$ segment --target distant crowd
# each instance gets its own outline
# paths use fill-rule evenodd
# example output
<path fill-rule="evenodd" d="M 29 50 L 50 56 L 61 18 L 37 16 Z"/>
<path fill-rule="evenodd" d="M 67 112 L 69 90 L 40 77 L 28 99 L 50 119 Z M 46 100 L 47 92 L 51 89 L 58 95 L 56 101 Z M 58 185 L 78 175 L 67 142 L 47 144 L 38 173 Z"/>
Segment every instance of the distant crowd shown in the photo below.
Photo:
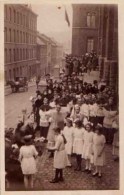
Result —
<path fill-rule="evenodd" d="M 74 56 L 70 54 L 71 55 L 66 55 L 66 60 L 65 71 L 65 75 L 69 76 L 72 75 L 73 71 L 76 75 L 82 74 L 81 73 L 89 71 L 90 72 L 91 70 L 95 70 L 94 71 L 98 69 L 98 59 L 97 55 L 95 51 L 93 51 L 89 53 L 84 54 L 86 55 L 78 56 Z"/>

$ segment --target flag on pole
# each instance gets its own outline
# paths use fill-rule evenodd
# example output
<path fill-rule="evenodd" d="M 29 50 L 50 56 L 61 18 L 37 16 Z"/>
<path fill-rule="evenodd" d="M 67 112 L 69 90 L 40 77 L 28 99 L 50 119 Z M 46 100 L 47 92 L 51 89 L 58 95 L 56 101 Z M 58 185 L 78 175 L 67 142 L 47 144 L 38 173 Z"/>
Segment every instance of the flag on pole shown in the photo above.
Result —
<path fill-rule="evenodd" d="M 68 24 L 69 28 L 70 27 L 70 23 L 67 11 L 66 12 L 66 7 L 65 10 L 65 19 Z"/>

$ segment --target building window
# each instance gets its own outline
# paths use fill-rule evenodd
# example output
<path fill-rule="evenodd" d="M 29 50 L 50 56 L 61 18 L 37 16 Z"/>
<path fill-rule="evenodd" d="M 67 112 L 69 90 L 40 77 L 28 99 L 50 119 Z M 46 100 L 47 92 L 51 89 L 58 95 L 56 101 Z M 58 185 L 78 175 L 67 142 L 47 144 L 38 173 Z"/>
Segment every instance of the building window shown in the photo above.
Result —
<path fill-rule="evenodd" d="M 14 9 L 14 23 L 16 23 L 16 11 Z"/>
<path fill-rule="evenodd" d="M 33 34 L 31 37 L 31 42 L 33 45 Z"/>
<path fill-rule="evenodd" d="M 28 59 L 30 59 L 30 52 L 28 48 Z"/>
<path fill-rule="evenodd" d="M 95 13 L 92 13 L 91 20 L 91 26 L 94 27 L 95 27 Z"/>
<path fill-rule="evenodd" d="M 20 31 L 20 43 L 22 43 L 22 31 Z"/>
<path fill-rule="evenodd" d="M 35 58 L 35 49 L 33 49 L 33 58 Z"/>
<path fill-rule="evenodd" d="M 26 48 L 26 59 L 28 59 L 28 50 Z"/>
<path fill-rule="evenodd" d="M 14 68 L 13 70 L 13 75 L 14 79 L 16 77 L 16 73 Z"/>
<path fill-rule="evenodd" d="M 18 62 L 20 59 L 20 49 L 18 49 Z"/>
<path fill-rule="evenodd" d="M 20 49 L 20 62 L 22 59 L 22 49 Z"/>
<path fill-rule="evenodd" d="M 20 23 L 22 26 L 22 14 L 20 12 Z"/>
<path fill-rule="evenodd" d="M 9 18 L 10 22 L 12 18 L 12 12 L 10 7 L 9 9 Z"/>
<path fill-rule="evenodd" d="M 20 67 L 20 77 L 22 74 L 22 67 Z"/>
<path fill-rule="evenodd" d="M 11 49 L 9 49 L 9 62 L 11 62 L 12 58 L 11 54 L 12 55 L 11 53 Z"/>
<path fill-rule="evenodd" d="M 26 23 L 26 27 L 28 27 L 28 17 L 27 16 L 25 17 Z"/>
<path fill-rule="evenodd" d="M 25 15 L 23 15 L 23 24 L 25 27 Z"/>
<path fill-rule="evenodd" d="M 34 20 L 32 20 L 32 30 L 34 30 Z"/>
<path fill-rule="evenodd" d="M 30 42 L 32 45 L 32 35 L 30 35 Z"/>
<path fill-rule="evenodd" d="M 29 48 L 29 59 L 31 59 L 31 50 Z"/>
<path fill-rule="evenodd" d="M 34 20 L 32 18 L 32 31 L 34 28 Z"/>
<path fill-rule="evenodd" d="M 26 33 L 26 43 L 28 43 L 28 33 Z"/>
<path fill-rule="evenodd" d="M 7 71 L 5 71 L 5 81 L 7 81 Z"/>
<path fill-rule="evenodd" d="M 11 73 L 11 70 L 9 70 L 9 77 L 10 81 L 12 77 Z"/>
<path fill-rule="evenodd" d="M 16 69 L 17 76 L 19 76 L 19 68 Z"/>
<path fill-rule="evenodd" d="M 7 42 L 7 28 L 5 27 L 4 33 L 5 31 L 4 37 L 4 41 Z"/>
<path fill-rule="evenodd" d="M 33 48 L 31 51 L 31 56 L 33 60 Z"/>
<path fill-rule="evenodd" d="M 88 38 L 87 43 L 87 52 L 92 52 L 90 51 L 94 50 L 94 42 L 93 38 Z"/>
<path fill-rule="evenodd" d="M 17 62 L 19 59 L 19 51 L 17 47 Z"/>
<path fill-rule="evenodd" d="M 33 34 L 32 36 L 32 45 L 33 43 Z"/>
<path fill-rule="evenodd" d="M 87 27 L 93 27 L 94 29 L 95 26 L 95 24 L 96 20 L 95 22 L 96 18 L 96 14 L 94 13 L 87 13 Z"/>
<path fill-rule="evenodd" d="M 9 29 L 9 42 L 11 42 L 11 29 Z"/>
<path fill-rule="evenodd" d="M 17 43 L 19 43 L 19 31 L 17 29 Z"/>
<path fill-rule="evenodd" d="M 16 61 L 16 57 L 15 48 L 13 51 L 14 59 L 14 63 Z"/>
<path fill-rule="evenodd" d="M 11 62 L 13 62 L 13 49 L 11 49 Z"/>
<path fill-rule="evenodd" d="M 87 15 L 87 27 L 90 27 L 91 23 L 91 16 L 89 12 Z"/>
<path fill-rule="evenodd" d="M 32 43 L 32 34 L 31 36 L 31 45 Z"/>
<path fill-rule="evenodd" d="M 25 49 L 23 49 L 23 60 L 25 60 Z"/>
<path fill-rule="evenodd" d="M 7 60 L 7 49 L 5 49 L 5 54 L 4 55 L 5 59 L 4 61 L 6 64 Z"/>
<path fill-rule="evenodd" d="M 33 21 L 31 19 L 31 30 L 33 29 L 32 25 L 33 27 L 32 23 Z"/>
<path fill-rule="evenodd" d="M 23 32 L 23 43 L 25 43 L 25 32 Z"/>
<path fill-rule="evenodd" d="M 13 34 L 14 38 L 14 42 L 16 42 L 16 33 L 14 29 Z"/>
<path fill-rule="evenodd" d="M 19 24 L 19 12 L 17 12 L 17 24 Z"/>
<path fill-rule="evenodd" d="M 27 34 L 28 43 L 30 44 L 30 34 Z"/>

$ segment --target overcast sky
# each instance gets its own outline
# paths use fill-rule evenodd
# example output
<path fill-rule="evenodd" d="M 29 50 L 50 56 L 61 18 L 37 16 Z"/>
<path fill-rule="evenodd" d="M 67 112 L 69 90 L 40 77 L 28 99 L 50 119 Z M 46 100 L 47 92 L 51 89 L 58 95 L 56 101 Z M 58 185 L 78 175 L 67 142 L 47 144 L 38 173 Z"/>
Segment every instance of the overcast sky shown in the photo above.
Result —
<path fill-rule="evenodd" d="M 72 8 L 71 4 L 61 5 L 63 4 L 52 4 L 48 3 L 50 4 L 44 4 L 30 5 L 32 6 L 32 10 L 38 15 L 37 22 L 37 30 L 42 33 L 54 38 L 55 39 L 59 42 L 64 44 L 64 47 L 65 45 L 67 49 L 71 47 L 72 26 Z M 71 25 L 69 28 L 68 25 L 65 19 L 65 8 L 66 8 Z"/>

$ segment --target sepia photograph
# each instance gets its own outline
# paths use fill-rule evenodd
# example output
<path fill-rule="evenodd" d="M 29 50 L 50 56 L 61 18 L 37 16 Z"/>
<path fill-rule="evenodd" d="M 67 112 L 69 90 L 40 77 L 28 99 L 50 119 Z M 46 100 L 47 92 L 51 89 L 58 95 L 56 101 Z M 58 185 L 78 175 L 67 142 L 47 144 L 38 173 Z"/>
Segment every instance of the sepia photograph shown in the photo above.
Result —
<path fill-rule="evenodd" d="M 119 148 L 120 144 L 119 140 L 119 86 L 118 21 L 118 4 L 72 3 L 61 2 L 56 3 L 52 3 L 30 4 L 24 4 L 4 3 L 4 10 L 4 98 L 5 116 L 4 133 L 5 175 L 5 191 L 47 191 L 102 190 L 120 190 L 120 156 Z"/>

